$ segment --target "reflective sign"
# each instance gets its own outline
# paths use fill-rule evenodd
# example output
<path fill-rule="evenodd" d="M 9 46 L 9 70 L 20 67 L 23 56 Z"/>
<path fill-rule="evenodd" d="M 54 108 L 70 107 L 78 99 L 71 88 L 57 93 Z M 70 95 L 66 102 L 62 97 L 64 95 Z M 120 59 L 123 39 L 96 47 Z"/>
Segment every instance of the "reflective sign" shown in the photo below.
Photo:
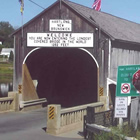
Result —
<path fill-rule="evenodd" d="M 128 65 L 124 66 L 119 66 L 118 68 L 117 83 L 116 92 L 116 96 L 120 96 L 118 97 L 125 96 L 139 96 L 140 91 L 136 88 L 138 87 L 139 89 L 140 84 L 139 86 L 140 80 L 139 73 L 140 69 L 140 65 Z"/>

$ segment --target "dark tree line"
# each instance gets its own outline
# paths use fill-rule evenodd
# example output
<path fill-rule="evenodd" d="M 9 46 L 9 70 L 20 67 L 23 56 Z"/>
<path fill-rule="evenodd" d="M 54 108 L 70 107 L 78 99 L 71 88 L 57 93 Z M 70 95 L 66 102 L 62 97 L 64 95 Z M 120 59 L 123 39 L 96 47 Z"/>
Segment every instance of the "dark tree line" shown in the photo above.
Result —
<path fill-rule="evenodd" d="M 0 45 L 0 48 L 4 47 L 7 48 L 13 48 L 13 39 L 14 38 L 10 37 L 10 33 L 11 35 L 14 31 L 15 30 L 12 25 L 8 22 L 1 21 L 0 24 L 0 39 L 3 40 L 3 45 Z"/>

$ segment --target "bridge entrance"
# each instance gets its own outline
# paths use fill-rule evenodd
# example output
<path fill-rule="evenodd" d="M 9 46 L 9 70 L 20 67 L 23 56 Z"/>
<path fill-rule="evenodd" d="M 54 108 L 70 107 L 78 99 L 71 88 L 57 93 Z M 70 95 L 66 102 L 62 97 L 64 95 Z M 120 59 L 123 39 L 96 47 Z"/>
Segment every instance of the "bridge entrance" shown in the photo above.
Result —
<path fill-rule="evenodd" d="M 24 61 L 25 65 L 26 64 L 30 74 L 32 78 L 32 80 L 37 80 L 38 82 L 36 89 L 39 98 L 46 98 L 48 102 L 48 104 L 61 104 L 62 107 L 70 107 L 85 104 L 96 102 L 98 99 L 98 65 L 96 61 L 93 56 L 89 54 L 86 50 L 82 49 L 74 48 L 41 48 L 34 51 L 33 51 L 27 55 Z"/>

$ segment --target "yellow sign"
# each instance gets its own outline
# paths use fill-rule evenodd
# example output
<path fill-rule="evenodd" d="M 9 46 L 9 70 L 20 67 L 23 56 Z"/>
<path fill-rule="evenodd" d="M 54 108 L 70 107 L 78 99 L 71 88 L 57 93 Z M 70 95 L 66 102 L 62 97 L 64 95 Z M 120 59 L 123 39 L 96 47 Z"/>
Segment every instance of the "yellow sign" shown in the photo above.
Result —
<path fill-rule="evenodd" d="M 22 85 L 18 85 L 18 93 L 20 93 L 21 95 L 22 91 Z"/>
<path fill-rule="evenodd" d="M 50 106 L 49 109 L 49 119 L 54 119 L 54 112 L 55 108 L 52 106 Z"/>
<path fill-rule="evenodd" d="M 99 96 L 103 96 L 103 92 L 104 92 L 102 87 L 100 87 L 99 92 Z"/>

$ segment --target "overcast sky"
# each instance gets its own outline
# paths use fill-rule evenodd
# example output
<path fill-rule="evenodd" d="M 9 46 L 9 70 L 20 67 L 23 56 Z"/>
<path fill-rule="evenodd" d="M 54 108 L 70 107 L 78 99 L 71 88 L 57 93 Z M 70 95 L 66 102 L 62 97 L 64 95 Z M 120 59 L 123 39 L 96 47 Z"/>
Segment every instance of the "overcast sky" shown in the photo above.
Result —
<path fill-rule="evenodd" d="M 101 11 L 126 19 L 137 23 L 140 23 L 140 0 L 102 0 L 101 9 Z M 7 21 L 14 27 L 20 27 L 22 24 L 20 9 L 20 5 L 19 0 L 0 0 L 0 21 Z M 43 11 L 43 9 L 37 6 L 28 0 L 24 0 L 24 23 L 28 22 L 30 20 L 38 14 Z M 32 0 L 35 2 L 45 8 L 49 7 L 52 3 L 56 2 L 56 0 Z M 94 1 L 95 0 L 71 0 L 71 1 L 79 4 L 84 5 L 90 8 L 91 8 Z"/>

